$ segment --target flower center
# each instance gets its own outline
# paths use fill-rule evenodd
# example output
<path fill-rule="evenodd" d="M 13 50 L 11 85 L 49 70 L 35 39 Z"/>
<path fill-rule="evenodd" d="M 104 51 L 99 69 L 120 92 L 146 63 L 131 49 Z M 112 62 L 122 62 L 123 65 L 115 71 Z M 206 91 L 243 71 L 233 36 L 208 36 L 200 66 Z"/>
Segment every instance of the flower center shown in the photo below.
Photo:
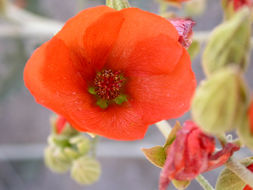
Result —
<path fill-rule="evenodd" d="M 127 97 L 122 91 L 122 87 L 123 87 L 126 80 L 123 75 L 120 71 L 113 71 L 110 69 L 106 69 L 99 72 L 97 73 L 93 82 L 93 85 L 88 89 L 89 93 L 95 96 L 97 100 L 96 104 L 103 109 L 106 109 L 110 104 L 115 103 L 119 105 L 120 105 L 124 102 L 127 101 Z"/>
<path fill-rule="evenodd" d="M 124 78 L 122 74 L 118 71 L 113 72 L 111 69 L 107 69 L 100 72 L 98 72 L 94 80 L 94 84 L 96 95 L 102 99 L 107 100 L 112 100 L 119 96 L 124 82 Z"/>

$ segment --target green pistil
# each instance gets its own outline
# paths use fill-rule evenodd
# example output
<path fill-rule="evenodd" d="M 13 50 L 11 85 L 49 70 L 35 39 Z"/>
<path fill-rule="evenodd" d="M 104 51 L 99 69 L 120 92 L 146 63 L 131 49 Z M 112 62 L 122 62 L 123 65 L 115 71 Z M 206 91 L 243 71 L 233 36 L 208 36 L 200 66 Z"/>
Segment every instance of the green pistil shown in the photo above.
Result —
<path fill-rule="evenodd" d="M 120 105 L 125 102 L 127 101 L 127 96 L 123 94 L 120 95 L 113 100 L 116 104 Z"/>
<path fill-rule="evenodd" d="M 89 93 L 93 95 L 96 95 L 96 92 L 94 87 L 90 87 L 88 90 Z"/>
<path fill-rule="evenodd" d="M 108 101 L 101 99 L 99 99 L 99 101 L 98 99 L 96 103 L 100 108 L 105 109 L 108 107 Z"/>

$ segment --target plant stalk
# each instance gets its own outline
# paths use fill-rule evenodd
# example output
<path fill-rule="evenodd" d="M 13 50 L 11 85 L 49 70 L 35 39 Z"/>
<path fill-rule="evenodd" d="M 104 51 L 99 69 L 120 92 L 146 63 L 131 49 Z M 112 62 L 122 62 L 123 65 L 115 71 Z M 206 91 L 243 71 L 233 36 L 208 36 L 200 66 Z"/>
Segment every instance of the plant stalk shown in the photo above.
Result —
<path fill-rule="evenodd" d="M 251 186 L 252 188 L 253 186 L 253 172 L 252 174 L 250 170 L 249 170 L 242 164 L 232 157 L 231 157 L 229 161 L 225 164 L 227 168 L 231 170 L 234 173 L 242 180 L 247 184 Z"/>
<path fill-rule="evenodd" d="M 214 190 L 214 189 L 211 185 L 205 178 L 204 176 L 200 175 L 195 178 L 195 179 L 200 185 L 204 190 Z"/>

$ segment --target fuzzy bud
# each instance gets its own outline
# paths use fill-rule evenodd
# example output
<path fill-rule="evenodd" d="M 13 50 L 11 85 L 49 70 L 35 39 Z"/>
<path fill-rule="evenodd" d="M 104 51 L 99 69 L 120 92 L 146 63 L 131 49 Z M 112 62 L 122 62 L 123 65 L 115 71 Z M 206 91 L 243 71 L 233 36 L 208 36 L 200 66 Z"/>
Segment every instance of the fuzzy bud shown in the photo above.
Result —
<path fill-rule="evenodd" d="M 205 72 L 208 76 L 221 69 L 229 65 L 237 65 L 241 70 L 245 70 L 247 66 L 249 54 L 251 26 L 250 15 L 250 11 L 246 6 L 239 11 L 229 20 L 225 22 L 216 28 L 212 33 L 209 41 L 204 52 L 202 61 Z"/>
<path fill-rule="evenodd" d="M 228 67 L 228 68 L 222 70 L 213 75 L 207 80 L 202 82 L 195 93 L 192 104 L 192 114 L 195 121 L 200 127 L 204 131 L 210 134 L 217 135 L 221 135 L 224 133 L 233 129 L 237 126 L 239 126 L 246 109 L 247 109 L 248 100 L 247 91 L 244 82 L 239 73 L 235 68 Z"/>
<path fill-rule="evenodd" d="M 249 118 L 245 113 L 245 115 L 240 126 L 238 127 L 237 132 L 241 142 L 242 143 L 248 147 L 252 150 L 253 150 L 253 135 L 251 131 Z"/>
<path fill-rule="evenodd" d="M 86 156 L 84 156 L 74 161 L 71 170 L 71 176 L 74 180 L 80 184 L 85 185 L 93 184 L 94 183 L 99 179 L 101 172 L 100 164 L 94 159 Z"/>
<path fill-rule="evenodd" d="M 68 157 L 63 151 L 62 149 L 52 146 L 50 146 L 46 148 L 44 152 L 44 157 L 45 163 L 48 168 L 54 172 L 58 173 L 62 173 L 67 172 L 71 165 L 71 161 Z"/>
<path fill-rule="evenodd" d="M 129 2 L 127 1 L 129 0 L 106 0 L 106 5 L 117 10 L 120 10 L 125 8 L 129 8 L 130 6 Z"/>

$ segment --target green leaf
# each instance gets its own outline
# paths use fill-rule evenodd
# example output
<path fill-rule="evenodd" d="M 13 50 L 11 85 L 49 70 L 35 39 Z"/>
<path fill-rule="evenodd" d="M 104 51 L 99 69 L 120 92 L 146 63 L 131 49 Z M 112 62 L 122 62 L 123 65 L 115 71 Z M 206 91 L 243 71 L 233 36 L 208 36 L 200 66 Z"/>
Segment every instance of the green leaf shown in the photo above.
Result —
<path fill-rule="evenodd" d="M 161 146 L 157 146 L 147 149 L 143 148 L 142 150 L 148 160 L 154 165 L 158 167 L 162 168 L 165 162 L 166 158 L 166 154 L 163 147 Z"/>
<path fill-rule="evenodd" d="M 187 180 L 184 181 L 172 180 L 172 182 L 176 189 L 177 188 L 179 190 L 184 190 L 185 189 L 190 185 L 191 181 L 187 181 Z"/>

